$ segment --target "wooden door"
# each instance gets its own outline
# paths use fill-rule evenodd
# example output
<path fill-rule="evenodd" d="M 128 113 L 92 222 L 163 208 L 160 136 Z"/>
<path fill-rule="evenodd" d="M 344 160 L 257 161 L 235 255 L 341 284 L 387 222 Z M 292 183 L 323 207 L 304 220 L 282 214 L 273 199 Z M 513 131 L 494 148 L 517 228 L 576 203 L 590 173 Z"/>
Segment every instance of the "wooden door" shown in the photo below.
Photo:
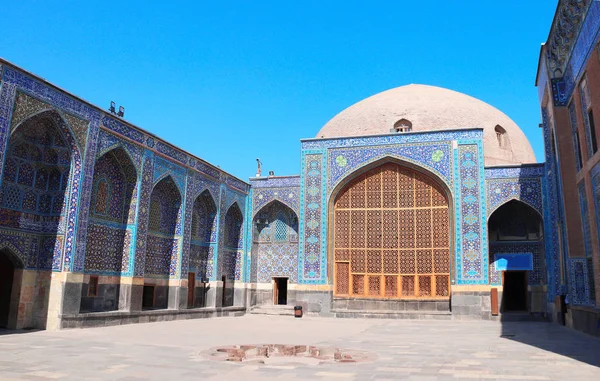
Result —
<path fill-rule="evenodd" d="M 276 305 L 278 304 L 279 294 L 279 285 L 278 278 L 273 278 L 273 304 Z"/>
<path fill-rule="evenodd" d="M 189 271 L 188 276 L 188 308 L 190 308 L 194 307 L 195 284 L 195 273 Z"/>

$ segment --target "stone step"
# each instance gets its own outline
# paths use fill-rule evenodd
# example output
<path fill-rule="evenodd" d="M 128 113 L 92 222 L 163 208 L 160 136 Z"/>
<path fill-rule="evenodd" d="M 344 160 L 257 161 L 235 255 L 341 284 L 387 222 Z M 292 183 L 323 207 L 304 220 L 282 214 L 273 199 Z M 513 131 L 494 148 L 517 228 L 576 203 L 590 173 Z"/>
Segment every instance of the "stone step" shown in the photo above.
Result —
<path fill-rule="evenodd" d="M 452 315 L 450 311 L 386 311 L 376 310 L 372 311 L 366 310 L 334 310 L 330 311 L 338 318 L 364 318 L 387 319 L 407 319 L 430 320 L 452 320 Z"/>
<path fill-rule="evenodd" d="M 257 306 L 253 306 L 250 311 L 251 314 L 276 315 L 285 316 L 294 316 L 294 305 L 259 305 Z"/>
<path fill-rule="evenodd" d="M 545 314 L 539 313 L 516 313 L 512 312 L 506 313 L 506 312 L 499 315 L 500 316 L 494 320 L 499 320 L 503 322 L 521 322 L 542 321 L 546 321 L 549 319 L 543 315 Z"/>

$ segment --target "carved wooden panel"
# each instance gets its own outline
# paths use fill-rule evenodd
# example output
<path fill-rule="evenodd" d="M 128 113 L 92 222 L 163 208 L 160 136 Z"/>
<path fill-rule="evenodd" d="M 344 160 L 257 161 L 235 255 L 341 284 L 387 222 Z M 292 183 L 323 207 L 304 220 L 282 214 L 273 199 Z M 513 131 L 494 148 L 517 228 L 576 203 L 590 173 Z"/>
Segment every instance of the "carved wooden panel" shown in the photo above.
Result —
<path fill-rule="evenodd" d="M 450 291 L 450 230 L 448 202 L 445 190 L 427 175 L 394 163 L 387 163 L 357 177 L 340 192 L 334 204 L 334 279 L 336 296 L 378 298 L 418 298 L 425 299 L 448 298 Z"/>

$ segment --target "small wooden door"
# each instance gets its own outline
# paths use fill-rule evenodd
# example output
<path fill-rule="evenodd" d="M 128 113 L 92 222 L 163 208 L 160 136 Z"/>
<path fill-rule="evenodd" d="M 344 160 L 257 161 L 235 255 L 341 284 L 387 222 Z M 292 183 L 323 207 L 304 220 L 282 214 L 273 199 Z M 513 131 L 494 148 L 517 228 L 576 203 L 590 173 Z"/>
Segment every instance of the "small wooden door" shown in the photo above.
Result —
<path fill-rule="evenodd" d="M 287 284 L 288 278 L 273 278 L 274 283 L 273 290 L 273 305 L 287 305 Z"/>
<path fill-rule="evenodd" d="M 273 278 L 273 304 L 276 305 L 278 304 L 279 290 L 278 278 Z"/>
<path fill-rule="evenodd" d="M 189 271 L 188 276 L 188 308 L 190 308 L 194 307 L 195 286 L 195 273 Z"/>

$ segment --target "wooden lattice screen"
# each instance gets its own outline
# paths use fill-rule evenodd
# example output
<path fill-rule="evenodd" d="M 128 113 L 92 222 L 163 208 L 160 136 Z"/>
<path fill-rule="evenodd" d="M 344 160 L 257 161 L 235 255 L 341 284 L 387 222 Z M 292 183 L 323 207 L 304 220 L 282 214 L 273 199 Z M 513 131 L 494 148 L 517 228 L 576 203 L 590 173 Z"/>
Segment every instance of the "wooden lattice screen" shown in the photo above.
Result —
<path fill-rule="evenodd" d="M 443 189 L 431 178 L 421 173 L 394 163 L 387 163 L 357 177 L 339 193 L 334 205 L 334 274 L 335 292 L 336 296 L 379 298 L 417 298 L 428 299 L 449 297 L 450 261 L 450 239 L 448 202 Z"/>

